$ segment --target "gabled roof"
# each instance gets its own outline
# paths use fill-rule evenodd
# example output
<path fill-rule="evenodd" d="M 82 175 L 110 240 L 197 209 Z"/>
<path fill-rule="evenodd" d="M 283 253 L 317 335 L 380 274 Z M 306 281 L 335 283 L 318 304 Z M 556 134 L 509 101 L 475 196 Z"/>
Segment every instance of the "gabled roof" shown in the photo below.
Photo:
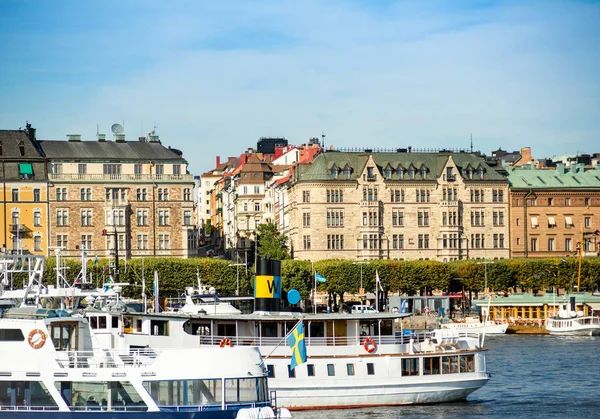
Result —
<path fill-rule="evenodd" d="M 470 163 L 475 168 L 481 166 L 485 171 L 484 181 L 501 181 L 506 179 L 495 171 L 476 155 L 465 153 L 436 154 L 430 153 L 395 153 L 375 152 L 371 153 L 359 152 L 326 152 L 315 158 L 312 165 L 297 171 L 299 181 L 326 180 L 332 180 L 331 173 L 331 168 L 334 164 L 342 169 L 347 164 L 353 169 L 350 180 L 357 180 L 362 174 L 370 156 L 372 156 L 377 166 L 377 170 L 381 171 L 389 165 L 396 171 L 400 165 L 406 171 L 412 165 L 418 172 L 424 165 L 427 169 L 426 180 L 432 181 L 440 177 L 450 155 L 457 166 L 459 172 Z M 394 181 L 410 181 L 406 176 L 401 180 L 393 177 Z M 423 181 L 417 173 L 416 179 L 411 181 Z M 466 180 L 470 182 L 481 181 L 478 179 Z"/>
<path fill-rule="evenodd" d="M 104 142 L 92 141 L 39 140 L 39 142 L 44 152 L 49 159 L 64 160 L 135 160 L 185 162 L 185 159 L 173 150 L 164 146 L 158 142 L 146 142 L 134 141 L 120 142 L 106 141 Z"/>
<path fill-rule="evenodd" d="M 0 144 L 2 148 L 0 159 L 13 158 L 20 160 L 33 159 L 38 159 L 44 157 L 29 137 L 27 131 L 21 130 L 0 130 Z M 19 146 L 22 145 L 24 148 L 24 154 L 22 157 Z"/>

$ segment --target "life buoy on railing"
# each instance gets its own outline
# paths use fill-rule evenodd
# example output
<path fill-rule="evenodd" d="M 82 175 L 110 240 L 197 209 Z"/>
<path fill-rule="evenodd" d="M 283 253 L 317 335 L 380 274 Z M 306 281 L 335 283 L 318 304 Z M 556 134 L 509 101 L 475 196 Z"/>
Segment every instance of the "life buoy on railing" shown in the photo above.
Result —
<path fill-rule="evenodd" d="M 364 349 L 369 353 L 373 353 L 376 349 L 377 345 L 373 338 L 369 337 L 367 337 L 363 345 Z"/>
<path fill-rule="evenodd" d="M 219 347 L 222 348 L 225 346 L 233 347 L 231 340 L 228 338 L 224 338 L 220 340 Z"/>
<path fill-rule="evenodd" d="M 47 337 L 43 330 L 38 329 L 34 329 L 29 333 L 28 338 L 28 342 L 30 346 L 34 349 L 39 349 L 43 347 L 45 343 Z"/>

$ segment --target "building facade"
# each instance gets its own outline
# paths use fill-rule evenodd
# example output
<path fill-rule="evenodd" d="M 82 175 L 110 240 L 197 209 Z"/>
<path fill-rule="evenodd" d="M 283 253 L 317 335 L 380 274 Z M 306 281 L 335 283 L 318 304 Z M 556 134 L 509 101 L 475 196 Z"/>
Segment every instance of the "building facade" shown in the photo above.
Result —
<path fill-rule="evenodd" d="M 2 200 L 0 231 L 2 250 L 14 253 L 28 253 L 47 256 L 48 246 L 48 206 L 46 160 L 36 142 L 35 135 L 35 129 L 28 124 L 26 130 L 0 130 L 0 196 Z"/>
<path fill-rule="evenodd" d="M 493 259 L 509 257 L 508 182 L 480 158 L 469 153 L 375 153 L 371 152 L 355 153 L 329 151 L 318 156 L 311 165 L 297 165 L 289 185 L 289 234 L 293 257 L 297 259 L 314 260 L 335 258 L 352 260 L 389 259 L 425 259 L 447 261 L 477 258 Z"/>
<path fill-rule="evenodd" d="M 193 178 L 187 171 L 187 163 L 180 151 L 163 146 L 155 133 L 151 133 L 146 137 L 140 137 L 138 141 L 126 141 L 124 134 L 117 134 L 114 141 L 107 141 L 104 134 L 98 134 L 97 141 L 81 141 L 80 135 L 69 135 L 67 141 L 38 141 L 48 160 L 49 234 L 51 247 L 60 247 L 65 257 L 78 257 L 83 246 L 89 254 L 104 257 L 115 255 L 121 258 L 156 256 L 188 257 L 197 255 L 197 227 L 194 219 Z"/>
<path fill-rule="evenodd" d="M 507 170 L 511 190 L 510 203 L 511 257 L 567 257 L 575 254 L 580 243 L 584 243 L 584 256 L 598 255 L 600 248 L 600 236 L 593 233 L 600 228 L 600 164 L 591 168 L 579 163 L 567 168 L 561 163 L 554 169 L 537 169 L 530 165 Z"/>

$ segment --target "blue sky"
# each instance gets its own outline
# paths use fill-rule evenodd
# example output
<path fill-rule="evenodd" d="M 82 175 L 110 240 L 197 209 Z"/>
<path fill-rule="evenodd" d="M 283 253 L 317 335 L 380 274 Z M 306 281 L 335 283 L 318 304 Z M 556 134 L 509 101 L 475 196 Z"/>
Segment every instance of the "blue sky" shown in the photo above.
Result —
<path fill-rule="evenodd" d="M 600 152 L 600 3 L 589 1 L 492 1 L 262 0 L 219 1 L 109 0 L 100 1 L 62 0 L 0 0 L 0 129 L 15 129 L 29 120 L 38 130 L 39 139 L 64 139 L 67 133 L 80 133 L 84 139 L 94 139 L 97 125 L 107 135 L 113 122 L 124 123 L 128 139 L 134 139 L 156 126 L 164 144 L 181 149 L 195 175 L 214 168 L 215 156 L 238 155 L 263 136 L 283 136 L 296 145 L 325 132 L 327 143 L 340 147 L 468 147 L 471 132 L 476 148 L 488 153 L 498 148 L 513 150 L 529 145 L 536 157 L 578 152 Z"/>

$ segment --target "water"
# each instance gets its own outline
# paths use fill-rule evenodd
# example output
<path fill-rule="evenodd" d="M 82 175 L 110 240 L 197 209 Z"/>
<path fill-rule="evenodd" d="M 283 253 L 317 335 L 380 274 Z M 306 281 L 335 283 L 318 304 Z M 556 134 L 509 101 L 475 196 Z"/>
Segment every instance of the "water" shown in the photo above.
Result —
<path fill-rule="evenodd" d="M 354 419 L 437 418 L 481 418 L 485 417 L 530 418 L 538 417 L 551 418 L 587 418 L 600 417 L 600 337 L 575 337 L 504 335 L 486 338 L 488 371 L 492 376 L 487 385 L 470 395 L 466 402 L 461 402 L 433 405 L 385 407 L 343 410 L 293 412 L 293 419 L 317 419 L 350 418 Z"/>

